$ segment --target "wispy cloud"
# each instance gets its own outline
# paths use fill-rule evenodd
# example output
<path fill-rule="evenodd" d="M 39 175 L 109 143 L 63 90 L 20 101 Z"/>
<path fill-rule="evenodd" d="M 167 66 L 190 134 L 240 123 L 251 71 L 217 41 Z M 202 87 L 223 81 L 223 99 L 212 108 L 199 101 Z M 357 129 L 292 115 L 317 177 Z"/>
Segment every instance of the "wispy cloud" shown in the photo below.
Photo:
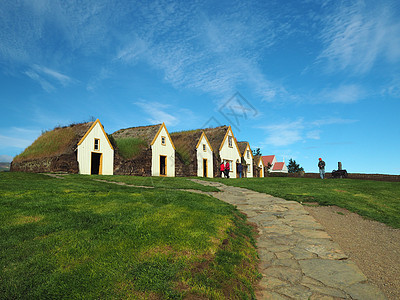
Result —
<path fill-rule="evenodd" d="M 55 90 L 55 87 L 45 79 L 39 75 L 39 74 L 32 70 L 28 70 L 23 73 L 33 80 L 40 84 L 43 89 L 47 92 L 51 92 L 51 91 Z"/>
<path fill-rule="evenodd" d="M 55 85 L 60 84 L 63 86 L 66 86 L 74 81 L 73 79 L 61 73 L 43 66 L 33 65 L 32 68 L 23 73 L 33 80 L 39 83 L 45 91 L 50 92 L 56 89 Z"/>
<path fill-rule="evenodd" d="M 396 1 L 381 2 L 365 1 L 361 1 L 344 2 L 329 16 L 325 18 L 325 26 L 322 32 L 321 37 L 324 47 L 318 58 L 319 63 L 327 62 L 327 71 L 334 72 L 346 70 L 356 74 L 361 74 L 370 71 L 380 58 L 390 63 L 397 62 L 400 60 L 400 20 L 394 16 L 393 12 L 398 4 Z"/>
<path fill-rule="evenodd" d="M 328 125 L 334 125 L 347 124 L 351 124 L 359 121 L 355 119 L 346 119 L 340 118 L 326 117 L 328 118 L 320 119 L 310 122 L 311 127 L 312 126 L 319 126 L 317 127 Z"/>
<path fill-rule="evenodd" d="M 290 145 L 297 143 L 301 143 L 305 142 L 309 140 L 320 140 L 323 133 L 321 127 L 325 126 L 336 125 L 342 125 L 349 124 L 357 122 L 358 120 L 327 117 L 327 118 L 320 119 L 313 121 L 306 121 L 302 118 L 295 121 L 291 121 L 260 127 L 265 130 L 267 137 L 265 140 L 264 144 L 269 145 L 276 147 L 282 147 Z"/>
<path fill-rule="evenodd" d="M 224 99 L 238 90 L 241 86 L 246 85 L 263 100 L 270 100 L 285 92 L 284 88 L 268 79 L 261 69 L 259 62 L 265 49 L 273 46 L 284 26 L 270 21 L 262 14 L 237 2 L 228 7 L 224 14 L 210 16 L 203 13 L 203 7 L 197 3 L 183 7 L 177 6 L 168 6 L 168 11 L 161 2 L 151 4 L 151 11 L 146 11 L 152 16 L 144 27 L 143 25 L 126 45 L 117 52 L 115 58 L 125 63 L 135 64 L 140 61 L 144 61 L 154 68 L 163 71 L 165 80 L 176 88 L 195 89 L 216 95 L 220 99 Z"/>
<path fill-rule="evenodd" d="M 362 86 L 355 84 L 343 84 L 336 88 L 330 89 L 325 89 L 320 92 L 318 96 L 318 102 L 339 103 L 348 104 L 357 102 L 365 97 L 367 93 Z"/>
<path fill-rule="evenodd" d="M 50 69 L 46 67 L 37 65 L 33 65 L 33 69 L 37 71 L 39 73 L 41 73 L 46 76 L 57 81 L 62 85 L 65 86 L 73 82 L 72 78 L 70 78 L 70 77 L 60 73 L 60 72 Z"/>
<path fill-rule="evenodd" d="M 395 78 L 389 82 L 381 91 L 382 96 L 383 95 L 386 95 L 395 98 L 400 98 L 400 78 Z"/>
<path fill-rule="evenodd" d="M 298 119 L 300 120 L 271 125 L 264 127 L 268 136 L 266 140 L 266 144 L 271 145 L 278 147 L 290 145 L 303 140 L 303 135 L 304 123 L 303 119 Z"/>
<path fill-rule="evenodd" d="M 145 113 L 149 115 L 148 121 L 152 124 L 159 124 L 164 122 L 167 126 L 173 126 L 179 123 L 179 119 L 171 114 L 166 112 L 168 108 L 169 110 L 172 106 L 164 104 L 157 102 L 150 102 L 142 100 L 134 103 L 134 104 L 142 109 Z"/>

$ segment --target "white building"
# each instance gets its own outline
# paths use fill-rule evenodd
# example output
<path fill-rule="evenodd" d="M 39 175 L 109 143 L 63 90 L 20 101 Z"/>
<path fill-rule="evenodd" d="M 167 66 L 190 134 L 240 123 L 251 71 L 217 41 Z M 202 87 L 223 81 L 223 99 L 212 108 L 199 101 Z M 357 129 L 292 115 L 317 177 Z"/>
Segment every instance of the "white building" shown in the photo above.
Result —
<path fill-rule="evenodd" d="M 77 159 L 79 167 L 79 173 L 88 175 L 92 174 L 107 175 L 113 175 L 114 159 L 114 150 L 98 118 L 78 143 L 77 146 Z"/>
<path fill-rule="evenodd" d="M 160 127 L 151 144 L 152 154 L 152 176 L 160 176 L 175 177 L 175 147 L 173 143 L 166 127 L 164 123 Z"/>
<path fill-rule="evenodd" d="M 118 160 L 115 167 L 115 173 L 123 175 L 148 176 L 162 176 L 175 177 L 175 146 L 164 123 L 156 125 L 133 127 L 119 130 L 113 133 L 112 135 L 118 147 Z M 132 145 L 130 149 L 126 149 L 127 145 Z"/>
<path fill-rule="evenodd" d="M 214 166 L 213 153 L 213 149 L 207 138 L 207 137 L 204 132 L 203 132 L 198 142 L 196 147 L 197 167 L 197 176 L 200 177 L 206 177 L 213 178 L 214 171 L 213 164 Z"/>
<path fill-rule="evenodd" d="M 242 157 L 243 173 L 243 177 L 254 177 L 253 170 L 253 161 L 254 157 L 252 151 L 248 142 L 238 142 L 238 146 Z"/>
<path fill-rule="evenodd" d="M 241 155 L 238 146 L 237 142 L 230 126 L 219 126 L 221 127 L 211 128 L 205 129 L 204 131 L 207 136 L 214 151 L 214 160 L 218 166 L 219 166 L 222 161 L 225 165 L 229 161 L 230 168 L 229 178 L 238 178 L 237 168 L 237 164 L 241 161 Z M 219 177 L 219 169 L 215 169 L 214 174 Z"/>

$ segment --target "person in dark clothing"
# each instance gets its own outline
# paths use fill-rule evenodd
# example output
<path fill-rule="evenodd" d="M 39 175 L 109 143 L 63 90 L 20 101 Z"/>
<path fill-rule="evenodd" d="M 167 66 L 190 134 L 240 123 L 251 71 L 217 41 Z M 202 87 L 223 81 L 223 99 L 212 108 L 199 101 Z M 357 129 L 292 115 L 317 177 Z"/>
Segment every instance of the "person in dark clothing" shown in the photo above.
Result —
<path fill-rule="evenodd" d="M 325 177 L 325 162 L 321 159 L 323 158 L 319 158 L 318 167 L 319 167 L 319 171 L 321 179 L 324 179 Z"/>
<path fill-rule="evenodd" d="M 225 173 L 227 178 L 229 178 L 230 166 L 229 162 L 227 161 L 225 165 Z"/>
<path fill-rule="evenodd" d="M 239 162 L 237 169 L 238 167 L 239 178 L 242 178 L 243 169 L 243 165 L 240 163 Z"/>

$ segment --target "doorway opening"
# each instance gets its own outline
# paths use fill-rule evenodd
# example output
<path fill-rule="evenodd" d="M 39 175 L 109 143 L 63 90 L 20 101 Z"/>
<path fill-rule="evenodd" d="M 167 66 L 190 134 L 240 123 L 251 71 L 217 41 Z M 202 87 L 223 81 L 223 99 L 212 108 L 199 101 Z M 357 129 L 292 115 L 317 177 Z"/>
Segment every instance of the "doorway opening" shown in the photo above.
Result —
<path fill-rule="evenodd" d="M 101 175 L 101 166 L 102 154 L 100 153 L 93 153 L 92 151 L 91 156 L 91 175 Z"/>
<path fill-rule="evenodd" d="M 207 169 L 207 159 L 203 159 L 203 177 L 207 177 L 208 170 Z"/>
<path fill-rule="evenodd" d="M 160 158 L 160 175 L 162 176 L 166 176 L 166 163 L 167 157 L 161 155 Z"/>

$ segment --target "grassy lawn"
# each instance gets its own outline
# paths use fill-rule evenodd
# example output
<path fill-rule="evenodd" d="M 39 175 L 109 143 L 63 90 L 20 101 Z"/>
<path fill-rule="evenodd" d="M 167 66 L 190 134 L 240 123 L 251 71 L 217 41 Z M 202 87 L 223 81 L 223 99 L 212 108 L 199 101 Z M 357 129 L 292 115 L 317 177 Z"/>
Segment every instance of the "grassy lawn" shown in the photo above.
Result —
<path fill-rule="evenodd" d="M 209 192 L 216 192 L 220 191 L 215 187 L 205 186 L 191 181 L 186 178 L 180 177 L 153 177 L 131 176 L 115 175 L 109 176 L 104 176 L 98 175 L 91 177 L 110 181 L 123 182 L 127 184 L 139 186 L 148 186 L 157 188 L 172 189 L 191 189 L 204 191 Z"/>
<path fill-rule="evenodd" d="M 349 210 L 363 216 L 386 224 L 396 228 L 400 228 L 400 182 L 387 182 L 345 179 L 336 180 L 332 179 L 321 180 L 319 179 L 297 178 L 271 177 L 269 178 L 218 179 L 213 179 L 226 184 L 245 188 L 283 198 L 289 200 L 294 200 L 300 202 L 317 202 L 321 205 L 335 205 Z"/>
<path fill-rule="evenodd" d="M 257 259 L 252 229 L 245 221 L 245 217 L 232 206 L 209 196 L 168 189 L 141 189 L 93 181 L 90 176 L 68 176 L 63 180 L 37 174 L 11 173 L 0 173 L 0 299 L 41 299 L 45 298 L 92 299 L 177 299 L 192 298 L 223 299 L 227 298 L 248 299 L 254 298 L 253 286 L 259 276 L 256 269 Z"/>

